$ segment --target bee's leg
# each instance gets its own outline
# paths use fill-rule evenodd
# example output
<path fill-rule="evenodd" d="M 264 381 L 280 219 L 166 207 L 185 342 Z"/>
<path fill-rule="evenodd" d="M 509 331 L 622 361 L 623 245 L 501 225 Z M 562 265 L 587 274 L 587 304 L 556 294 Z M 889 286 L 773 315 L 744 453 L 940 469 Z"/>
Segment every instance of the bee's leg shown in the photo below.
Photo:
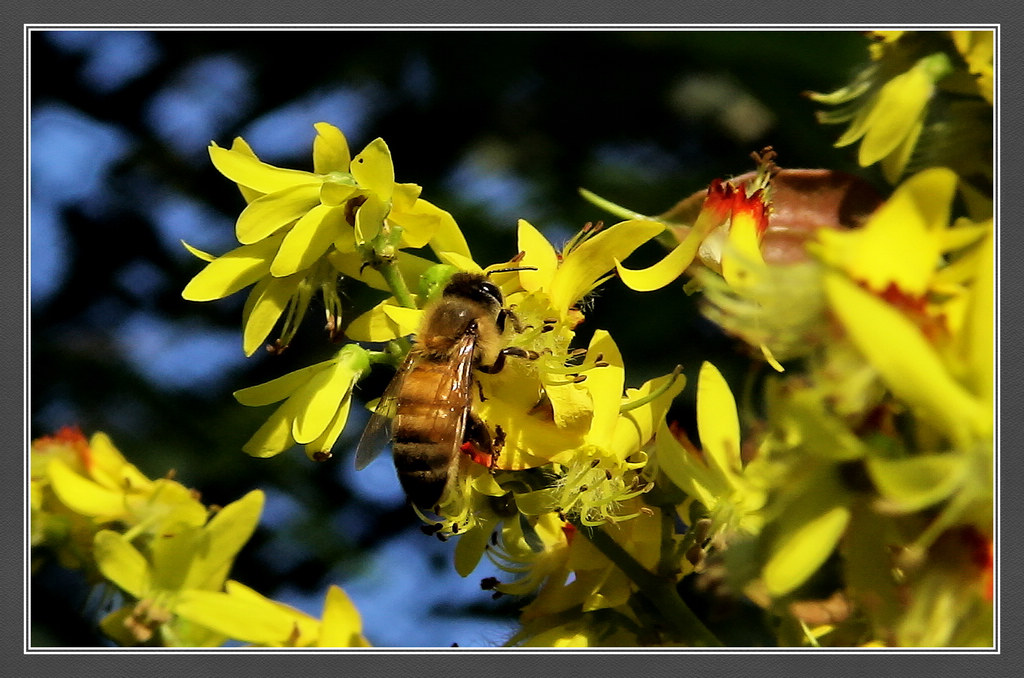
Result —
<path fill-rule="evenodd" d="M 512 356 L 531 360 L 535 360 L 540 356 L 536 351 L 524 349 L 519 347 L 506 347 L 500 351 L 492 365 L 480 365 L 476 368 L 487 374 L 495 374 L 501 371 L 504 367 L 507 356 Z"/>
<path fill-rule="evenodd" d="M 461 449 L 464 453 L 468 454 L 472 460 L 489 468 L 493 467 L 497 456 L 494 446 L 494 441 L 486 424 L 474 412 L 468 411 L 467 418 Z"/>
<path fill-rule="evenodd" d="M 513 329 L 516 333 L 522 333 L 525 329 L 521 321 L 512 309 L 502 308 L 498 313 L 496 320 L 496 323 L 499 333 L 504 333 L 506 320 L 511 321 Z"/>

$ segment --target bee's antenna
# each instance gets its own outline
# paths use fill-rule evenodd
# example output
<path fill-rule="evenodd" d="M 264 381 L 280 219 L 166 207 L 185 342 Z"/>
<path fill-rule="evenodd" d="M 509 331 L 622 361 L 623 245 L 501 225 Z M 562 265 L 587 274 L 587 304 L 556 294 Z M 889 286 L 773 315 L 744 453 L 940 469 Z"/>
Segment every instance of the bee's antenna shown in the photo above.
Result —
<path fill-rule="evenodd" d="M 539 270 L 535 267 L 529 266 L 519 267 L 497 269 L 485 272 L 485 276 L 489 276 L 493 274 L 500 273 L 520 271 L 532 271 Z"/>

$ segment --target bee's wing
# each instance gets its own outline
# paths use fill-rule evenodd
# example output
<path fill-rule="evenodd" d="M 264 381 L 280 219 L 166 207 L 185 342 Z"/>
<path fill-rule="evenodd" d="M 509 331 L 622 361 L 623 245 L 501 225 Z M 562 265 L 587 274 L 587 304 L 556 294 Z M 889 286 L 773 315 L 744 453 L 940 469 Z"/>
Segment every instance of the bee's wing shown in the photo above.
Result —
<path fill-rule="evenodd" d="M 468 416 L 472 399 L 473 368 L 476 343 L 476 333 L 471 331 L 465 333 L 456 344 L 453 351 L 450 373 L 452 377 L 450 382 L 442 385 L 439 400 L 448 402 L 451 409 L 458 412 L 457 420 L 453 434 L 453 445 L 456 449 L 462 445 Z"/>
<path fill-rule="evenodd" d="M 371 463 L 389 444 L 391 437 L 391 423 L 396 413 L 397 407 L 397 397 L 406 375 L 416 359 L 415 351 L 410 351 L 405 360 L 385 390 L 369 420 L 357 446 L 355 457 L 355 465 L 357 470 L 361 470 Z"/>

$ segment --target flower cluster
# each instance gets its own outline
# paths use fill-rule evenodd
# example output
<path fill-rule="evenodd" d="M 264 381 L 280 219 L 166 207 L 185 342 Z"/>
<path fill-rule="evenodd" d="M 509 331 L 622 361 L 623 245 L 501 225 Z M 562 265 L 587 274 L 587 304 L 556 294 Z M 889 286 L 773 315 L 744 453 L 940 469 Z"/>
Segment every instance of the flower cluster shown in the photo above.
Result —
<path fill-rule="evenodd" d="M 431 534 L 455 538 L 454 568 L 468 576 L 485 556 L 511 578 L 483 582 L 494 594 L 523 596 L 522 629 L 509 643 L 524 645 L 710 645 L 730 640 L 726 628 L 717 639 L 679 597 L 684 582 L 693 582 L 713 600 L 739 595 L 766 609 L 780 644 L 984 645 L 992 639 L 993 253 L 991 166 L 992 41 L 982 32 L 875 34 L 872 66 L 847 88 L 814 100 L 843 106 L 821 121 L 851 123 L 836 145 L 859 143 L 860 165 L 878 164 L 895 189 L 882 196 L 863 179 L 826 170 L 780 169 L 770 148 L 755 155 L 757 170 L 724 182 L 717 179 L 661 216 L 647 217 L 586 194 L 624 220 L 606 228 L 589 225 L 559 249 L 523 220 L 509 259 L 485 265 L 474 260 L 453 217 L 419 197 L 419 186 L 397 183 L 389 150 L 378 138 L 352 159 L 342 132 L 325 123 L 316 124 L 312 173 L 262 164 L 240 138 L 230 148 L 210 147 L 215 167 L 238 185 L 247 203 L 235 229 L 241 247 L 209 262 L 184 291 L 186 299 L 217 299 L 254 283 L 245 311 L 243 349 L 250 355 L 285 313 L 284 347 L 316 289 L 324 295 L 331 337 L 351 340 L 334 357 L 234 394 L 246 406 L 283 402 L 243 449 L 252 456 L 272 456 L 302 443 L 311 459 L 327 460 L 347 421 L 354 387 L 375 362 L 399 367 L 422 336 L 436 299 L 456 271 L 481 274 L 500 291 L 509 319 L 497 337 L 507 358 L 501 371 L 473 374 L 473 422 L 493 435 L 494 455 L 481 454 L 468 434 L 441 497 L 433 507 L 416 507 Z M 696 382 L 696 429 L 688 431 L 669 414 L 685 382 L 678 370 L 630 389 L 625 361 L 609 331 L 596 327 L 587 346 L 574 345 L 588 294 L 613 276 L 638 293 L 663 288 L 686 276 L 685 292 L 703 292 L 703 312 L 752 355 L 752 379 L 738 403 L 723 370 L 704 362 Z M 342 323 L 339 278 L 391 295 Z M 623 265 L 632 252 L 654 240 L 671 247 L 667 255 L 644 270 Z M 111 534 L 95 542 L 118 563 L 138 562 Z M 142 566 L 118 584 L 134 596 L 148 591 Z"/>
<path fill-rule="evenodd" d="M 31 448 L 32 548 L 37 559 L 45 552 L 53 553 L 64 567 L 83 570 L 90 581 L 110 587 L 116 607 L 100 620 L 100 628 L 110 639 L 124 646 L 213 647 L 232 640 L 254 645 L 338 647 L 365 646 L 359 615 L 342 590 L 334 586 L 328 591 L 321 620 L 266 598 L 239 582 L 228 579 L 232 563 L 257 526 L 263 503 L 263 494 L 257 490 L 217 510 L 200 503 L 198 494 L 168 477 L 152 481 L 127 461 L 104 433 L 97 433 L 88 440 L 77 429 L 65 428 L 53 436 L 36 439 Z"/>

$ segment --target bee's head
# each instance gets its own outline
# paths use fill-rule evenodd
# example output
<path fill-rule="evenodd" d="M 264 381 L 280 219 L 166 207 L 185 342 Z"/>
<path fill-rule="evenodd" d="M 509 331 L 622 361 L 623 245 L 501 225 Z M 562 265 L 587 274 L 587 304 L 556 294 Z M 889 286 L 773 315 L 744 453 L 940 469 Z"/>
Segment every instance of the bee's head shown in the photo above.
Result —
<path fill-rule="evenodd" d="M 498 287 L 484 276 L 479 274 L 461 272 L 454 274 L 442 292 L 445 297 L 458 297 L 474 301 L 494 310 L 495 312 L 503 306 L 503 295 Z"/>

